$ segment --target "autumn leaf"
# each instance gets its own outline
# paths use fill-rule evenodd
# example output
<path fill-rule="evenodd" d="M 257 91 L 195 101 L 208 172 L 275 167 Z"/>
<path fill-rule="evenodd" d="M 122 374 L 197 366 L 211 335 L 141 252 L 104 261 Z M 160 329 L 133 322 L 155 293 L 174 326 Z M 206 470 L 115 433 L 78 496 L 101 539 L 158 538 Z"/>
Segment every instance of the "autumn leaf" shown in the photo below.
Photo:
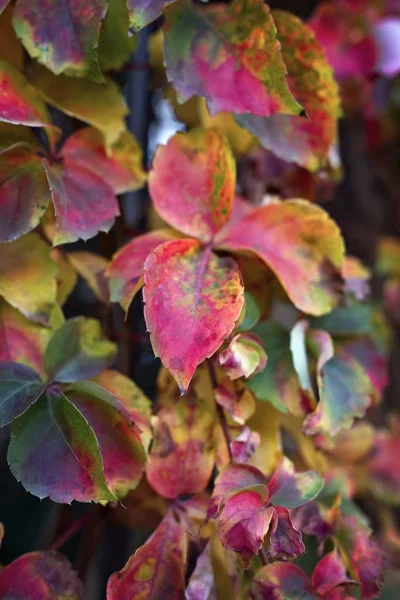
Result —
<path fill-rule="evenodd" d="M 5 302 L 4 300 L 0 299 L 0 360 L 24 364 L 33 369 L 41 375 L 44 375 L 44 355 L 47 344 L 52 333 L 51 329 L 29 320 L 18 311 Z"/>
<path fill-rule="evenodd" d="M 271 504 L 291 509 L 301 505 L 313 499 L 319 494 L 322 489 L 324 484 L 323 479 L 319 474 L 313 471 L 300 472 L 296 473 L 293 465 L 289 459 L 284 457 L 279 464 L 268 484 Z"/>
<path fill-rule="evenodd" d="M 13 5 L 4 6 L 8 3 L 4 0 L 0 0 L 0 60 L 4 60 L 6 62 L 18 71 L 22 71 L 24 63 L 24 50 L 20 41 L 17 37 L 14 29 L 12 25 Z"/>
<path fill-rule="evenodd" d="M 126 0 L 129 13 L 129 24 L 131 32 L 137 32 L 144 27 L 158 18 L 165 7 L 176 0 Z"/>
<path fill-rule="evenodd" d="M 2 91 L 0 105 L 0 121 L 4 121 L 15 124 L 28 125 L 32 127 L 41 127 L 51 123 L 50 118 L 45 105 L 39 94 L 24 76 L 13 68 L 6 62 L 0 59 L 0 88 Z"/>
<path fill-rule="evenodd" d="M 0 185 L 2 220 L 0 224 L 0 242 L 9 242 L 32 230 L 37 226 L 45 212 L 51 196 L 49 187 L 43 167 L 41 158 L 35 153 L 35 149 L 23 143 L 18 143 L 0 152 Z"/>
<path fill-rule="evenodd" d="M 236 0 L 228 5 L 213 4 L 202 7 L 185 2 L 174 4 L 168 9 L 164 29 L 164 55 L 168 78 L 177 90 L 181 103 L 196 95 L 205 97 L 211 115 L 224 111 L 240 114 L 250 112 L 257 115 L 268 115 L 280 112 L 291 114 L 300 114 L 302 109 L 290 92 L 286 78 L 286 68 L 282 57 L 274 23 L 268 7 L 260 0 Z"/>
<path fill-rule="evenodd" d="M 132 598 L 146 598 L 146 600 L 158 600 L 162 598 L 173 600 L 180 600 L 184 597 L 187 548 L 187 534 L 177 521 L 170 510 L 149 539 L 144 543 L 128 561 L 123 569 L 110 577 L 107 587 L 107 600 L 132 600 Z"/>
<path fill-rule="evenodd" d="M 3 244 L 0 256 L 0 293 L 8 303 L 19 310 L 28 318 L 41 323 L 48 324 L 51 312 L 55 304 L 56 298 L 56 282 L 57 268 L 50 256 L 50 248 L 37 233 L 30 233 L 9 244 Z"/>
<path fill-rule="evenodd" d="M 9 3 L 10 0 L 0 0 L 0 14 L 1 14 Z"/>
<path fill-rule="evenodd" d="M 215 399 L 218 404 L 223 407 L 232 418 L 234 422 L 242 425 L 254 414 L 255 408 L 255 400 L 253 396 L 246 386 L 243 383 L 227 379 L 222 381 L 221 381 L 214 391 Z"/>
<path fill-rule="evenodd" d="M 277 600 L 290 600 L 298 598 L 302 600 L 316 600 L 315 596 L 312 592 L 311 583 L 307 574 L 298 566 L 294 564 L 281 562 L 276 562 L 265 566 L 258 570 L 253 578 L 251 583 L 250 596 L 251 600 L 264 600 L 270 598 Z"/>
<path fill-rule="evenodd" d="M 252 431 L 249 427 L 245 426 L 237 437 L 230 442 L 230 447 L 232 455 L 232 460 L 238 463 L 248 463 L 251 457 L 253 456 L 260 444 L 261 438 L 258 432 Z"/>
<path fill-rule="evenodd" d="M 56 76 L 46 69 L 36 66 L 33 70 L 31 79 L 37 91 L 45 101 L 71 117 L 79 119 L 85 123 L 93 126 L 103 133 L 107 146 L 111 146 L 117 142 L 126 129 L 124 120 L 129 111 L 123 98 L 117 86 L 110 78 L 103 84 L 97 83 L 93 81 L 67 77 L 63 75 Z"/>
<path fill-rule="evenodd" d="M 126 0 L 114 0 L 108 3 L 107 14 L 101 25 L 98 49 L 98 58 L 101 69 L 105 71 L 118 70 L 122 68 L 130 59 L 132 53 L 136 47 L 137 43 L 137 38 L 131 35 L 128 29 L 129 18 Z"/>
<path fill-rule="evenodd" d="M 295 98 L 304 108 L 307 114 L 307 118 L 298 115 L 280 114 L 265 117 L 255 113 L 237 116 L 239 123 L 259 138 L 261 145 L 289 163 L 294 162 L 313 171 L 318 170 L 327 164 L 330 150 L 337 137 L 337 121 L 340 116 L 340 101 L 338 87 L 334 79 L 333 72 L 327 59 L 311 28 L 295 15 L 282 10 L 273 10 L 272 14 L 277 30 L 277 37 L 282 46 L 282 56 L 288 72 L 289 87 Z"/>
<path fill-rule="evenodd" d="M 83 278 L 97 298 L 105 304 L 109 304 L 110 300 L 109 288 L 105 273 L 109 263 L 107 259 L 100 255 L 83 251 L 78 251 L 67 254 L 67 259 L 79 276 Z"/>
<path fill-rule="evenodd" d="M 274 511 L 271 523 L 269 539 L 269 543 L 266 552 L 269 559 L 276 560 L 283 560 L 294 559 L 306 552 L 306 548 L 302 540 L 302 534 L 293 525 L 289 511 L 281 506 L 277 506 Z"/>
<path fill-rule="evenodd" d="M 267 363 L 267 355 L 262 345 L 260 338 L 252 333 L 243 333 L 235 336 L 229 344 L 227 348 L 221 351 L 218 355 L 218 363 L 224 370 L 230 379 L 236 379 L 242 377 L 248 378 L 264 370 Z"/>
<path fill-rule="evenodd" d="M 4 362 L 0 361 L 0 427 L 5 426 L 24 413 L 41 395 L 44 391 L 46 386 L 35 371 L 26 366 L 10 362 Z"/>
<path fill-rule="evenodd" d="M 114 256 L 106 272 L 109 282 L 111 301 L 120 303 L 126 313 L 134 297 L 143 285 L 143 270 L 144 264 L 149 254 L 159 246 L 174 237 L 172 232 L 166 229 L 144 234 L 136 237 L 131 241 L 120 249 Z"/>
<path fill-rule="evenodd" d="M 157 248 L 146 260 L 145 267 L 143 296 L 145 304 L 144 312 L 147 328 L 150 333 L 153 350 L 175 377 L 182 393 L 185 392 L 196 368 L 202 361 L 214 353 L 233 329 L 243 305 L 243 288 L 240 275 L 235 262 L 229 258 L 219 258 L 208 248 L 203 249 L 196 240 L 187 239 L 170 241 Z"/>
<path fill-rule="evenodd" d="M 253 211 L 229 230 L 224 240 L 220 242 L 222 248 L 238 252 L 249 251 L 260 257 L 273 271 L 283 286 L 289 297 L 298 309 L 313 315 L 319 315 L 329 312 L 338 302 L 342 293 L 341 269 L 344 257 L 344 244 L 337 226 L 322 209 L 305 201 L 293 200 L 280 203 L 273 203 Z"/>
<path fill-rule="evenodd" d="M 61 73 L 82 77 L 86 75 L 102 82 L 96 53 L 98 42 L 101 21 L 105 17 L 107 9 L 106 0 L 91 0 L 83 6 L 70 0 L 63 0 L 54 6 L 51 0 L 18 0 L 14 10 L 13 22 L 16 32 L 30 55 L 46 66 L 57 75 Z"/>
<path fill-rule="evenodd" d="M 0 598 L 27 598 L 45 600 L 83 600 L 83 586 L 77 575 L 66 558 L 62 555 L 52 551 L 44 552 L 29 552 L 21 556 L 2 569 L 0 576 Z"/>
<path fill-rule="evenodd" d="M 117 349 L 113 343 L 103 338 L 100 323 L 93 319 L 86 319 L 82 317 L 76 317 L 67 321 L 54 333 L 47 346 L 45 356 L 45 368 L 50 380 L 67 383 L 93 378 L 114 362 Z"/>
<path fill-rule="evenodd" d="M 155 208 L 161 217 L 171 226 L 206 243 L 211 241 L 215 235 L 229 219 L 234 198 L 236 174 L 235 163 L 227 141 L 214 130 L 195 129 L 186 134 L 178 133 L 169 140 L 166 146 L 159 146 L 156 152 L 149 178 L 149 187 Z"/>
<path fill-rule="evenodd" d="M 55 502 L 70 503 L 73 499 L 81 502 L 102 501 L 116 501 L 116 498 L 107 487 L 103 472 L 103 466 L 98 444 L 94 432 L 82 415 L 61 392 L 59 395 L 44 395 L 27 411 L 12 423 L 10 444 L 8 450 L 8 463 L 15 478 L 22 483 L 26 490 L 42 499 L 48 496 Z"/>
<path fill-rule="evenodd" d="M 135 489 L 141 479 L 146 458 L 146 454 L 141 441 L 139 429 L 135 427 L 132 416 L 119 401 L 106 390 L 93 382 L 79 382 L 71 385 L 64 389 L 64 394 L 68 399 L 80 412 L 93 430 L 97 440 L 104 467 L 104 477 L 108 488 L 117 498 L 122 498 L 131 490 Z"/>

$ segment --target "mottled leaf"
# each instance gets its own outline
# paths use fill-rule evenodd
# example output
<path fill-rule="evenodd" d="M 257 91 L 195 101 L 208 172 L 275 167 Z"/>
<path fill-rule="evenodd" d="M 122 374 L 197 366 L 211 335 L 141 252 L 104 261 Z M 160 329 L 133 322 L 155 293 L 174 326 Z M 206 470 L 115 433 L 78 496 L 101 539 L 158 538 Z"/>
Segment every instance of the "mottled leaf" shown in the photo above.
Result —
<path fill-rule="evenodd" d="M 37 551 L 24 554 L 2 569 L 0 573 L 0 598 L 12 600 L 17 598 L 35 600 L 83 600 L 83 586 L 68 560 L 62 555 L 52 551 L 44 552 Z"/>
<path fill-rule="evenodd" d="M 129 413 L 109 392 L 91 381 L 73 384 L 65 389 L 64 393 L 68 399 L 82 414 L 93 430 L 97 440 L 104 467 L 104 475 L 107 486 L 116 497 L 123 498 L 128 491 L 136 488 L 142 476 L 146 455 L 140 437 L 140 431 L 134 425 L 133 419 Z"/>
<path fill-rule="evenodd" d="M 258 336 L 253 333 L 243 333 L 235 336 L 229 344 L 229 346 L 218 354 L 218 363 L 224 370 L 230 379 L 236 379 L 242 377 L 248 378 L 264 370 L 267 363 L 267 355 Z"/>
<path fill-rule="evenodd" d="M 323 479 L 319 474 L 313 471 L 300 472 L 296 473 L 293 465 L 289 459 L 285 457 L 281 461 L 268 484 L 271 504 L 275 506 L 282 506 L 286 508 L 294 508 L 314 499 L 319 494 L 322 489 L 324 484 Z"/>
<path fill-rule="evenodd" d="M 109 580 L 107 587 L 107 600 L 129 600 L 142 598 L 148 600 L 159 600 L 163 598 L 170 600 L 182 600 L 184 596 L 187 549 L 187 535 L 183 528 L 175 520 L 171 510 L 164 518 L 153 534 L 136 552 L 128 561 L 122 570 L 113 574 Z"/>
<path fill-rule="evenodd" d="M 73 133 L 62 147 L 62 156 L 72 165 L 85 168 L 97 177 L 102 177 L 112 188 L 115 194 L 120 194 L 143 187 L 146 180 L 146 175 L 142 167 L 142 152 L 136 139 L 130 132 L 124 132 L 116 142 L 107 150 L 103 136 L 97 129 L 88 127 Z"/>
<path fill-rule="evenodd" d="M 187 394 L 176 402 L 160 410 L 153 423 L 154 440 L 146 467 L 147 478 L 154 489 L 162 496 L 166 498 L 175 498 L 182 494 L 193 494 L 201 492 L 206 488 L 214 467 L 216 450 L 214 436 L 214 430 L 216 419 L 215 411 L 212 405 L 202 397 L 198 397 L 192 389 Z M 204 388 L 203 395 L 207 394 Z"/>
<path fill-rule="evenodd" d="M 97 298 L 105 304 L 109 304 L 110 300 L 108 282 L 105 275 L 106 270 L 109 264 L 108 260 L 102 256 L 92 253 L 83 251 L 79 251 L 68 254 L 67 258 L 68 262 L 72 265 L 75 270 L 86 282 Z"/>
<path fill-rule="evenodd" d="M 45 389 L 45 385 L 40 379 L 37 373 L 30 368 L 16 363 L 0 361 L 0 428 L 10 423 L 16 418 L 21 415 L 38 399 Z"/>
<path fill-rule="evenodd" d="M 143 268 L 148 255 L 160 245 L 173 238 L 173 233 L 166 229 L 148 233 L 138 236 L 119 250 L 114 256 L 106 272 L 109 282 L 111 301 L 116 302 L 120 302 L 125 311 L 127 311 L 132 300 L 143 284 Z"/>
<path fill-rule="evenodd" d="M 259 469 L 249 465 L 232 463 L 223 469 L 215 480 L 212 501 L 209 506 L 208 515 L 211 519 L 216 517 L 222 504 L 231 496 L 242 491 L 256 491 L 262 496 L 264 501 L 268 498 L 267 480 Z"/>
<path fill-rule="evenodd" d="M 0 87 L 1 91 L 0 106 L 0 121 L 5 121 L 9 123 L 27 125 L 34 127 L 40 127 L 51 123 L 47 110 L 44 103 L 39 94 L 22 74 L 17 71 L 6 62 L 0 59 Z"/>
<path fill-rule="evenodd" d="M 337 130 L 336 125 L 340 112 L 339 90 L 327 59 L 311 28 L 301 21 L 297 16 L 282 10 L 273 10 L 272 15 L 277 28 L 277 36 L 282 46 L 282 56 L 288 71 L 290 89 L 296 99 L 304 108 L 307 114 L 307 119 L 302 116 L 277 114 L 269 117 L 262 117 L 256 114 L 239 115 L 238 119 L 240 124 L 246 127 L 259 138 L 262 146 L 288 162 L 294 162 L 311 170 L 318 170 L 327 164 L 329 152 L 336 138 Z"/>
<path fill-rule="evenodd" d="M 8 461 L 11 470 L 17 480 L 21 482 L 27 491 L 40 498 L 50 497 L 54 502 L 69 503 L 74 499 L 81 502 L 100 501 L 116 501 L 115 497 L 106 486 L 103 471 L 103 466 L 98 444 L 94 433 L 83 416 L 68 400 L 63 394 L 57 395 L 44 395 L 27 411 L 11 424 L 11 437 L 8 453 Z"/>
<path fill-rule="evenodd" d="M 21 143 L 13 145 L 0 153 L 0 207 L 2 215 L 0 226 L 0 242 L 9 242 L 34 229 L 38 224 L 46 209 L 51 196 L 41 158 L 34 153 L 34 149 Z"/>
<path fill-rule="evenodd" d="M 82 317 L 76 317 L 65 322 L 53 335 L 46 349 L 45 360 L 45 369 L 50 379 L 54 381 L 67 382 L 72 382 L 95 377 L 114 362 L 117 350 L 116 345 L 103 337 L 100 323 L 93 319 L 86 319 Z"/>
<path fill-rule="evenodd" d="M 70 75 L 79 76 L 89 76 L 95 79 L 102 80 L 96 53 L 98 42 L 101 21 L 105 16 L 107 8 L 107 0 L 92 0 L 84 5 L 73 0 L 60 0 L 56 5 L 50 0 L 18 0 L 14 10 L 13 24 L 18 36 L 31 56 L 46 66 L 57 75 L 63 72 Z"/>
<path fill-rule="evenodd" d="M 345 280 L 345 289 L 346 293 L 351 294 L 358 300 L 361 301 L 365 299 L 370 293 L 370 283 L 371 274 L 369 269 L 358 259 L 352 256 L 346 256 L 344 261 L 342 273 Z"/>
<path fill-rule="evenodd" d="M 33 72 L 32 79 L 36 89 L 48 103 L 54 106 L 68 115 L 77 118 L 86 123 L 93 126 L 103 133 L 107 147 L 118 141 L 121 135 L 126 129 L 124 120 L 128 112 L 128 108 L 117 86 L 111 79 L 107 79 L 105 85 L 91 81 L 67 77 L 63 75 L 57 77 L 45 69 L 38 67 Z"/>
<path fill-rule="evenodd" d="M 311 585 L 308 575 L 298 566 L 290 563 L 276 562 L 275 563 L 264 566 L 254 576 L 251 584 L 250 593 L 251 600 L 316 600 L 316 596 L 311 592 Z"/>
<path fill-rule="evenodd" d="M 333 590 L 335 587 L 352 582 L 352 580 L 347 576 L 346 569 L 338 552 L 335 550 L 325 555 L 320 561 L 319 561 L 314 570 L 312 576 L 312 584 L 313 588 L 318 594 L 323 595 Z"/>
<path fill-rule="evenodd" d="M 209 542 L 206 547 L 197 559 L 195 568 L 191 576 L 185 591 L 185 600 L 218 600 L 218 593 L 212 561 L 212 553 L 211 542 Z"/>
<path fill-rule="evenodd" d="M 27 318 L 39 322 L 48 323 L 50 315 L 56 300 L 56 283 L 57 267 L 50 257 L 50 248 L 37 233 L 30 233 L 8 244 L 2 244 L 0 258 L 0 294 L 13 306 L 22 312 Z"/>
<path fill-rule="evenodd" d="M 255 411 L 255 399 L 251 393 L 244 384 L 226 379 L 221 382 L 214 390 L 215 398 L 216 402 L 228 412 L 234 421 L 242 426 Z"/>
<path fill-rule="evenodd" d="M 215 352 L 233 329 L 243 305 L 243 288 L 239 271 L 235 262 L 229 258 L 218 258 L 208 247 L 203 249 L 196 240 L 183 239 L 168 242 L 157 248 L 147 259 L 145 265 L 143 298 L 145 303 L 144 313 L 154 352 L 171 372 L 177 381 L 182 393 L 186 391 L 188 385 L 198 364 Z"/>
<path fill-rule="evenodd" d="M 371 403 L 372 395 L 370 381 L 362 366 L 348 354 L 341 353 L 339 348 L 335 353 L 331 337 L 327 332 L 320 330 L 314 330 L 309 333 L 309 338 L 316 344 L 318 356 L 317 361 L 317 376 L 319 391 L 319 403 L 315 411 L 307 417 L 304 423 L 304 429 L 309 433 L 325 432 L 334 435 L 344 428 L 349 428 L 356 417 L 362 417 Z"/>
<path fill-rule="evenodd" d="M 21 363 L 32 368 L 41 375 L 44 375 L 44 354 L 46 346 L 52 333 L 51 329 L 28 320 L 18 311 L 5 302 L 4 300 L 0 299 L 0 360 Z"/>
<path fill-rule="evenodd" d="M 274 511 L 270 529 L 269 544 L 266 550 L 268 558 L 275 560 L 283 560 L 294 559 L 306 552 L 306 549 L 302 540 L 302 534 L 293 525 L 289 511 L 285 508 L 277 506 Z"/>
<path fill-rule="evenodd" d="M 176 133 L 165 146 L 159 146 L 156 152 L 149 178 L 149 187 L 155 208 L 162 218 L 173 227 L 204 242 L 209 242 L 228 220 L 231 213 L 234 197 L 236 177 L 235 163 L 227 141 L 214 130 L 195 129 L 187 133 Z"/>
<path fill-rule="evenodd" d="M 128 29 L 129 17 L 126 4 L 126 0 L 115 0 L 109 2 L 106 16 L 101 26 L 98 50 L 98 56 L 100 68 L 105 71 L 121 69 L 129 60 L 132 53 L 136 47 L 137 43 L 137 38 L 131 35 Z"/>
<path fill-rule="evenodd" d="M 136 32 L 157 19 L 160 15 L 164 7 L 173 2 L 175 0 L 126 0 L 129 13 L 129 23 L 131 31 Z"/>
<path fill-rule="evenodd" d="M 251 251 L 258 255 L 274 272 L 292 301 L 299 310 L 315 315 L 319 315 L 330 311 L 338 302 L 342 293 L 342 280 L 340 272 L 344 256 L 344 244 L 337 226 L 322 209 L 305 201 L 294 200 L 281 203 L 275 203 L 260 208 L 252 212 L 231 229 L 221 244 L 223 248 L 235 251 Z"/>
<path fill-rule="evenodd" d="M 235 439 L 231 441 L 230 446 L 233 460 L 238 463 L 247 463 L 256 450 L 260 443 L 260 436 L 258 432 L 252 431 L 247 427 L 243 427 L 242 431 Z"/>
<path fill-rule="evenodd" d="M 108 232 L 119 212 L 119 206 L 112 188 L 103 177 L 69 159 L 65 159 L 62 164 L 50 164 L 47 160 L 43 161 L 54 205 L 56 228 L 53 244 L 57 245 L 74 241 L 80 239 L 86 240 L 94 236 L 100 231 Z"/>
<path fill-rule="evenodd" d="M 294 368 L 292 356 L 290 350 L 290 334 L 281 324 L 270 321 L 260 324 L 253 330 L 262 340 L 267 353 L 268 359 L 265 369 L 260 373 L 256 375 L 248 381 L 248 386 L 259 399 L 271 402 L 275 408 L 283 412 L 294 409 L 295 414 L 300 402 L 300 387 L 298 377 Z"/>
<path fill-rule="evenodd" d="M 165 38 L 164 53 L 168 79 L 172 81 L 181 101 L 187 100 L 194 95 L 205 97 L 211 116 L 221 111 L 240 113 L 250 112 L 257 115 L 268 115 L 280 112 L 298 115 L 302 109 L 290 92 L 286 78 L 286 70 L 282 57 L 274 23 L 268 7 L 260 0 L 235 0 L 228 5 L 214 4 L 203 7 L 184 2 L 173 5 L 169 8 L 164 29 Z"/>

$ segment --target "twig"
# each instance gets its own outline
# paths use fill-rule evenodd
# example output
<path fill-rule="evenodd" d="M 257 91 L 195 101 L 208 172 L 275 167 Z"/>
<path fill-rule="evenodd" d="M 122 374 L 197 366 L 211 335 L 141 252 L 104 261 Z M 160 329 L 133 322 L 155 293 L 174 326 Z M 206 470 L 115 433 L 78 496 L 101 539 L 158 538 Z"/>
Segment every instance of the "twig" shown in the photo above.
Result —
<path fill-rule="evenodd" d="M 87 514 L 72 522 L 66 530 L 51 544 L 49 549 L 54 550 L 59 550 L 63 546 L 77 533 L 85 526 L 89 519 L 89 514 Z"/>
<path fill-rule="evenodd" d="M 223 408 L 215 401 L 216 408 L 217 414 L 223 433 L 227 447 L 228 452 L 231 463 L 233 459 L 230 443 L 230 438 L 229 429 L 225 414 Z M 211 359 L 208 359 L 207 362 L 211 383 L 214 391 L 218 385 L 217 377 L 214 365 Z"/>

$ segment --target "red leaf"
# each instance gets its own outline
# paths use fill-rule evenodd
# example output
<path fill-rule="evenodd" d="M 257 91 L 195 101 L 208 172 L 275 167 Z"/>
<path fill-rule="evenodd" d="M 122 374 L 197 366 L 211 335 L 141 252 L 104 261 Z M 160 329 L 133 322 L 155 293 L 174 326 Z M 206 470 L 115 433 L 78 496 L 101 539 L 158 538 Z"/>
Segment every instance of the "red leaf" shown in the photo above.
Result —
<path fill-rule="evenodd" d="M 176 522 L 173 513 L 169 511 L 147 542 L 135 552 L 121 571 L 115 573 L 110 577 L 107 587 L 107 600 L 129 600 L 142 598 L 148 600 L 181 600 L 184 596 L 187 547 L 187 538 L 184 529 Z"/>
<path fill-rule="evenodd" d="M 303 542 L 301 533 L 294 527 L 288 510 L 279 506 L 274 509 L 270 531 L 270 542 L 267 551 L 268 556 L 273 560 L 282 560 L 293 559 L 300 555 L 305 553 L 306 549 Z"/>
<path fill-rule="evenodd" d="M 312 575 L 312 585 L 315 591 L 319 594 L 324 595 L 340 585 L 353 582 L 347 575 L 346 569 L 336 549 L 323 557 L 316 566 Z"/>
<path fill-rule="evenodd" d="M 232 330 L 243 306 L 243 287 L 240 274 L 235 262 L 229 258 L 219 258 L 208 248 L 202 248 L 199 242 L 189 239 L 170 241 L 157 248 L 146 260 L 145 267 L 143 296 L 145 303 L 144 315 L 155 355 L 160 357 L 163 363 L 171 372 L 179 385 L 181 393 L 185 392 L 197 366 L 206 358 L 212 356 Z"/>
<path fill-rule="evenodd" d="M 284 457 L 280 462 L 276 470 L 272 476 L 268 484 L 268 488 L 271 502 L 274 506 L 282 506 L 286 508 L 294 508 L 314 499 L 319 493 L 323 487 L 324 483 L 323 478 L 317 473 L 313 471 L 296 472 L 293 465 L 289 459 Z"/>
<path fill-rule="evenodd" d="M 170 139 L 166 145 L 157 148 L 149 178 L 149 189 L 156 209 L 160 216 L 173 227 L 206 243 L 211 241 L 217 232 L 223 227 L 230 217 L 234 198 L 236 174 L 235 163 L 227 141 L 215 130 L 195 129 L 186 134 L 178 133 Z"/>
<path fill-rule="evenodd" d="M 328 312 L 336 305 L 342 294 L 342 280 L 340 272 L 344 256 L 344 245 L 339 230 L 336 225 L 321 208 L 303 201 L 293 201 L 271 204 L 252 212 L 229 231 L 225 239 L 221 244 L 223 248 L 235 251 L 251 251 L 257 254 L 274 272 L 297 308 L 314 315 L 318 315 Z"/>
<path fill-rule="evenodd" d="M 259 433 L 255 431 L 251 431 L 248 427 L 244 427 L 238 437 L 231 441 L 230 446 L 233 460 L 238 463 L 247 463 L 258 447 L 261 439 Z"/>
<path fill-rule="evenodd" d="M 173 237 L 173 232 L 166 229 L 144 234 L 136 237 L 130 242 L 124 246 L 114 255 L 111 263 L 106 271 L 106 275 L 109 279 L 111 297 L 111 301 L 116 302 L 120 302 L 125 311 L 127 311 L 133 298 L 142 285 L 143 268 L 146 259 L 151 252 L 160 245 L 169 240 Z"/>
<path fill-rule="evenodd" d="M 249 465 L 232 463 L 222 470 L 215 481 L 212 499 L 208 511 L 208 518 L 214 518 L 217 516 L 221 506 L 232 494 L 248 489 L 252 490 L 256 490 L 262 494 L 265 501 L 268 496 L 268 492 L 265 475 L 255 467 Z"/>
<path fill-rule="evenodd" d="M 2 217 L 0 224 L 0 242 L 8 242 L 13 240 L 33 229 L 37 226 L 46 209 L 51 196 L 42 161 L 39 157 L 34 154 L 34 149 L 22 143 L 13 145 L 0 153 L 0 206 Z"/>
<path fill-rule="evenodd" d="M 50 165 L 48 161 L 44 159 L 44 164 L 54 204 L 56 223 L 56 233 L 54 238 L 53 245 L 75 241 L 80 238 L 86 240 L 94 236 L 100 231 L 108 231 L 114 222 L 115 218 L 119 213 L 119 207 L 112 187 L 99 175 L 66 159 L 62 166 L 56 164 Z"/>
<path fill-rule="evenodd" d="M 251 600 L 285 600 L 298 597 L 307 600 L 312 600 L 316 598 L 311 593 L 311 586 L 309 578 L 305 572 L 299 567 L 293 564 L 280 562 L 275 563 L 262 567 L 255 575 L 251 584 L 250 596 Z"/>
<path fill-rule="evenodd" d="M 83 586 L 67 559 L 63 556 L 54 552 L 32 552 L 19 557 L 0 572 L 0 598 L 17 598 L 35 600 L 83 600 Z"/>

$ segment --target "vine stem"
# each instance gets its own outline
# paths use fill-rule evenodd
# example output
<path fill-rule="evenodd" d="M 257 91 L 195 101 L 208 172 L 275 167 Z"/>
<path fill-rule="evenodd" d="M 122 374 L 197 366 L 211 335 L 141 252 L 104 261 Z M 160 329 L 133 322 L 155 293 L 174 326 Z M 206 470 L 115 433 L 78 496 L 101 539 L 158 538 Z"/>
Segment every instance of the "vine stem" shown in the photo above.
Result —
<path fill-rule="evenodd" d="M 268 561 L 266 553 L 264 548 L 262 547 L 259 554 L 262 562 L 265 567 L 267 565 L 269 561 Z"/>
<path fill-rule="evenodd" d="M 233 459 L 230 443 L 230 438 L 229 429 L 226 417 L 223 408 L 215 400 L 216 409 L 218 418 L 222 429 L 228 452 L 231 463 Z M 217 376 L 214 364 L 211 359 L 208 359 L 207 362 L 211 383 L 214 391 L 217 388 L 218 384 Z"/>
<path fill-rule="evenodd" d="M 87 514 L 72 522 L 62 534 L 57 538 L 52 543 L 49 548 L 51 550 L 59 550 L 65 544 L 77 533 L 85 526 L 88 521 L 89 515 Z"/>

